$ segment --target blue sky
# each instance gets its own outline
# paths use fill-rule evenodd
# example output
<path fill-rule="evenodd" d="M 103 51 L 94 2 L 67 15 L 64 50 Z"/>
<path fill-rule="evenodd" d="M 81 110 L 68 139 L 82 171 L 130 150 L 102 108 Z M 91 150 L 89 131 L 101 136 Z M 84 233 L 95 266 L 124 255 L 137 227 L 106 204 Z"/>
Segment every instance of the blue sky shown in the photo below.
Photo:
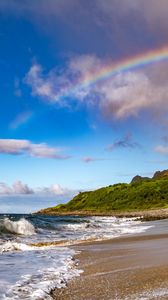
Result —
<path fill-rule="evenodd" d="M 70 199 L 77 191 L 91 189 L 119 182 L 129 182 L 133 176 L 137 174 L 149 176 L 156 170 L 166 169 L 168 162 L 168 139 L 167 130 L 168 90 L 167 86 L 168 68 L 168 61 L 156 63 L 145 67 L 118 73 L 104 81 L 75 90 L 74 86 L 78 85 L 89 76 L 93 76 L 108 64 L 166 45 L 168 37 L 168 2 L 164 0 L 152 0 L 110 0 L 106 1 L 100 0 L 86 1 L 78 0 L 36 0 L 32 1 L 24 0 L 0 0 L 0 7 L 0 119 L 0 212 L 8 212 L 33 211 L 40 208 L 53 205 L 58 201 L 64 201 Z"/>

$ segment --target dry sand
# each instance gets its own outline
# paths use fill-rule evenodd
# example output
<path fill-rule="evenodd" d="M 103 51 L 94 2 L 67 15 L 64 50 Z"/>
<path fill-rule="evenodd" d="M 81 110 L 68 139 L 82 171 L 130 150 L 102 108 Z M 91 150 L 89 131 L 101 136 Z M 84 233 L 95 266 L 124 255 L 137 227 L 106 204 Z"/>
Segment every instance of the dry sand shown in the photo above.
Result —
<path fill-rule="evenodd" d="M 74 248 L 81 251 L 81 253 L 75 257 L 80 260 L 78 268 L 85 270 L 82 275 L 68 283 L 67 288 L 59 290 L 55 290 L 52 295 L 54 299 L 61 300 L 123 300 L 168 299 L 168 234 L 154 234 L 134 237 L 129 237 L 117 238 L 107 241 L 85 244 L 73 247 Z"/>

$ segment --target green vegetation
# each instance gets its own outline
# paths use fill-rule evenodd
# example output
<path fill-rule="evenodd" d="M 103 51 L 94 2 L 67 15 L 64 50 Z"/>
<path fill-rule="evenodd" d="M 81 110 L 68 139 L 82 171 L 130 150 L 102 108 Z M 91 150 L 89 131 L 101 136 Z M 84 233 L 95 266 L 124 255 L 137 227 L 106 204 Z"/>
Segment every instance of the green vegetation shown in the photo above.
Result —
<path fill-rule="evenodd" d="M 62 213 L 81 212 L 96 213 L 125 212 L 149 210 L 153 209 L 168 208 L 168 172 L 166 171 L 155 173 L 152 179 L 148 178 L 143 178 L 138 177 L 138 180 L 132 180 L 130 184 L 122 183 L 111 185 L 94 191 L 82 192 L 76 196 L 69 202 L 67 204 L 61 205 L 41 211 L 41 213 L 53 213 L 57 214 Z"/>

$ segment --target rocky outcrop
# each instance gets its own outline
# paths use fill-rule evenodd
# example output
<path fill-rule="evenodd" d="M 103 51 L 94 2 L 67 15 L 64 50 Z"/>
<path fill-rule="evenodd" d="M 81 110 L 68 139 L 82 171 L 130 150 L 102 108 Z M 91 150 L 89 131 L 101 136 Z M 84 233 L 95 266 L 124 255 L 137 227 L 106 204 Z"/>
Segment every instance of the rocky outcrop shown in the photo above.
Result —
<path fill-rule="evenodd" d="M 154 174 L 153 179 L 157 179 L 165 177 L 168 177 L 168 170 L 165 170 L 161 171 L 156 171 Z"/>
<path fill-rule="evenodd" d="M 132 183 L 138 183 L 144 180 L 149 180 L 151 179 L 147 177 L 143 177 L 141 176 L 137 175 L 134 177 L 133 178 L 131 182 Z"/>
<path fill-rule="evenodd" d="M 162 171 L 156 171 L 153 176 L 152 178 L 146 177 L 144 177 L 137 175 L 134 177 L 133 178 L 131 181 L 131 183 L 138 183 L 144 180 L 159 179 L 164 178 L 168 178 L 168 170 L 164 170 Z"/>

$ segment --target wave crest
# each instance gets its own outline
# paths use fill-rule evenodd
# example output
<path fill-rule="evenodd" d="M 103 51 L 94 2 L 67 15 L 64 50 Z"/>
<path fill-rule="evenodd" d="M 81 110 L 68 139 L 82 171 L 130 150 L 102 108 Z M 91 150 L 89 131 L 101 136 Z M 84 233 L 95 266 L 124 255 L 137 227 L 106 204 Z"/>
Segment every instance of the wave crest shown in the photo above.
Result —
<path fill-rule="evenodd" d="M 31 235 L 35 234 L 35 229 L 33 225 L 29 222 L 26 219 L 22 218 L 18 221 L 12 221 L 8 218 L 5 218 L 4 221 L 3 226 L 4 224 L 5 230 L 6 228 L 9 232 L 18 234 L 23 235 Z"/>

